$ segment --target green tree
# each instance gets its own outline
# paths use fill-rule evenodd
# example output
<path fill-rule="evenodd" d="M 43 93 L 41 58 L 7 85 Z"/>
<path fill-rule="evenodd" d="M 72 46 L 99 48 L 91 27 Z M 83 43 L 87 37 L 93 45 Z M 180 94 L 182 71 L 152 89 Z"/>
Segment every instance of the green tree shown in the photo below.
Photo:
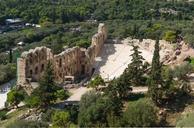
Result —
<path fill-rule="evenodd" d="M 186 34 L 184 37 L 184 41 L 189 44 L 193 47 L 194 47 L 194 38 L 193 34 Z"/>
<path fill-rule="evenodd" d="M 9 63 L 12 63 L 13 62 L 13 58 L 12 49 L 10 49 L 9 54 Z"/>
<path fill-rule="evenodd" d="M 49 61 L 47 65 L 44 73 L 39 83 L 39 87 L 34 90 L 33 93 L 34 94 L 39 97 L 41 104 L 42 107 L 46 107 L 56 100 L 57 98 L 56 93 L 59 87 L 57 87 L 54 81 L 55 76 L 54 75 L 52 63 Z"/>
<path fill-rule="evenodd" d="M 68 92 L 62 88 L 63 89 L 58 89 L 56 92 L 56 97 L 60 99 L 60 100 L 64 100 L 68 98 L 69 96 Z"/>
<path fill-rule="evenodd" d="M 162 66 L 160 62 L 159 47 L 159 40 L 157 39 L 155 44 L 155 48 L 153 57 L 152 62 L 151 73 L 149 81 L 149 85 L 148 92 L 151 98 L 156 104 L 160 103 L 160 99 L 162 96 L 162 89 L 161 91 L 163 81 L 162 78 L 161 73 L 162 69 L 161 68 Z"/>
<path fill-rule="evenodd" d="M 78 118 L 78 123 L 80 127 L 108 127 L 109 125 L 110 124 L 114 124 L 110 122 L 114 122 L 113 120 L 117 118 L 118 120 L 118 108 L 120 112 L 122 109 L 112 97 L 105 95 L 92 91 L 93 92 L 86 93 L 86 94 L 82 96 L 80 103 L 80 108 Z M 113 119 L 114 118 L 110 118 L 110 113 L 112 117 L 116 117 Z M 120 101 L 119 99 L 118 101 Z M 87 99 L 89 100 L 86 100 Z M 91 100 L 92 99 L 94 100 Z"/>
<path fill-rule="evenodd" d="M 25 102 L 28 107 L 32 108 L 40 106 L 41 104 L 40 98 L 37 96 L 31 95 L 33 96 L 28 96 L 30 97 L 26 98 Z"/>
<path fill-rule="evenodd" d="M 9 59 L 8 55 L 4 53 L 0 53 L 0 64 L 4 64 L 4 65 L 8 63 Z"/>
<path fill-rule="evenodd" d="M 138 48 L 140 47 L 133 45 L 133 54 L 131 54 L 132 59 L 130 65 L 129 63 L 127 70 L 126 68 L 126 73 L 127 73 L 129 78 L 128 78 L 132 85 L 135 86 L 142 85 L 143 83 L 143 76 L 145 72 L 144 71 L 146 67 L 145 67 L 143 63 L 144 59 L 140 54 L 142 53 L 139 50 L 138 52 Z"/>
<path fill-rule="evenodd" d="M 0 65 L 0 84 L 2 84 L 6 82 L 11 80 L 11 79 L 15 78 L 16 74 L 16 65 L 14 64 L 7 64 L 5 65 Z"/>
<path fill-rule="evenodd" d="M 89 92 L 88 92 L 81 97 L 79 112 L 78 117 L 78 123 L 80 127 L 95 127 L 99 121 L 100 119 L 99 115 L 101 116 L 101 120 L 103 118 L 104 120 L 104 115 L 100 115 L 103 114 L 102 112 L 98 113 L 94 112 L 98 110 L 96 108 L 96 104 L 97 102 L 99 97 L 101 97 L 101 94 L 96 92 L 97 91 L 91 91 Z M 101 124 L 103 123 L 105 122 L 101 122 Z M 102 110 L 103 112 L 103 109 Z"/>
<path fill-rule="evenodd" d="M 96 75 L 89 83 L 89 87 L 95 88 L 97 90 L 99 86 L 105 86 L 105 82 L 104 81 L 100 75 Z"/>
<path fill-rule="evenodd" d="M 76 42 L 76 45 L 80 47 L 87 48 L 90 46 L 90 42 L 87 40 L 81 39 L 83 40 L 78 40 L 80 41 Z"/>
<path fill-rule="evenodd" d="M 0 113 L 0 121 L 5 120 L 7 117 L 7 110 L 1 110 Z"/>
<path fill-rule="evenodd" d="M 53 127 L 69 127 L 71 123 L 70 120 L 70 114 L 68 112 L 62 111 L 56 111 L 52 116 L 52 121 Z"/>
<path fill-rule="evenodd" d="M 18 105 L 24 98 L 23 94 L 18 90 L 14 89 L 10 91 L 7 95 L 7 102 L 11 104 L 13 106 L 19 107 L 18 106 Z"/>
<path fill-rule="evenodd" d="M 157 121 L 157 112 L 155 108 L 154 109 L 154 105 L 148 100 L 143 99 L 139 100 L 135 102 L 133 102 L 129 104 L 127 109 L 124 113 L 123 118 L 123 126 L 126 127 L 148 127 L 155 126 Z"/>
<path fill-rule="evenodd" d="M 184 63 L 186 64 L 178 65 L 180 66 L 175 66 L 174 69 L 172 69 L 173 78 L 177 78 L 178 80 L 176 82 L 177 86 L 178 84 L 179 93 L 182 94 L 189 94 L 191 91 L 191 85 L 189 80 L 189 76 L 193 71 L 193 66 L 190 64 Z"/>
<path fill-rule="evenodd" d="M 173 72 L 173 77 L 178 78 L 178 80 L 188 81 L 188 76 L 193 72 L 193 68 L 191 64 L 188 64 L 187 63 L 177 66 L 175 66 Z"/>
<path fill-rule="evenodd" d="M 138 24 L 134 24 L 134 25 L 132 29 L 132 33 L 131 33 L 133 38 L 136 38 L 138 36 L 139 28 L 137 25 Z"/>
<path fill-rule="evenodd" d="M 117 96 L 118 94 L 119 98 L 123 99 L 128 97 L 129 93 L 132 91 L 131 84 L 128 80 L 129 77 L 127 73 L 126 75 L 125 71 L 116 81 L 115 84 L 113 81 L 113 88 L 115 85 L 116 90 L 114 91 L 117 91 Z M 109 88 L 111 85 L 110 83 Z"/>
<path fill-rule="evenodd" d="M 123 99 L 127 98 L 129 94 L 132 90 L 131 86 L 131 82 L 129 80 L 130 76 L 129 76 L 130 74 L 125 71 L 124 72 L 119 78 L 115 79 L 114 79 L 111 81 L 110 82 L 108 86 L 105 91 L 106 95 L 114 95 L 114 98 Z"/>
<path fill-rule="evenodd" d="M 176 32 L 172 31 L 167 31 L 164 36 L 163 39 L 170 42 L 175 42 L 176 40 L 176 36 L 177 38 Z"/>
<path fill-rule="evenodd" d="M 82 109 L 87 109 L 94 101 L 95 103 L 98 98 L 99 96 L 100 98 L 101 94 L 96 92 L 97 91 L 91 90 L 93 91 L 90 91 L 86 93 L 83 95 L 82 94 L 81 100 L 79 104 L 80 107 L 79 108 L 80 112 Z"/>

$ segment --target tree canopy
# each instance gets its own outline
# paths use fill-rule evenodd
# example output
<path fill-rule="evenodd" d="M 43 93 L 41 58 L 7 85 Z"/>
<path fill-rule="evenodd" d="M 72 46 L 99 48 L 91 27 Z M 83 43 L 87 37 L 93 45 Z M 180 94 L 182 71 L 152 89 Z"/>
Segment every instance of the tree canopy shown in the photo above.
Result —
<path fill-rule="evenodd" d="M 154 107 L 154 106 L 151 101 L 143 99 L 141 100 L 139 100 L 134 103 L 129 104 L 127 109 L 124 113 L 124 117 L 123 117 L 124 122 L 124 126 L 127 127 L 150 127 L 155 125 L 157 121 L 157 112 L 155 108 Z"/>

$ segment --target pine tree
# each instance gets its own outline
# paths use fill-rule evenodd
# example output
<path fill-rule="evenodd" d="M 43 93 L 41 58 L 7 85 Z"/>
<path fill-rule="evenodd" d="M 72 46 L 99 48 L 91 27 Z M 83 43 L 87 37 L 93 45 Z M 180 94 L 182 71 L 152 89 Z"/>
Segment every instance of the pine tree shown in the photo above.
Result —
<path fill-rule="evenodd" d="M 162 93 L 162 83 L 161 68 L 160 58 L 159 51 L 160 50 L 159 47 L 159 40 L 157 39 L 155 44 L 155 48 L 153 57 L 152 62 L 151 74 L 149 82 L 149 94 L 152 100 L 157 104 L 161 103 L 160 102 L 160 100 L 163 94 Z"/>
<path fill-rule="evenodd" d="M 138 50 L 139 47 L 137 46 L 133 46 L 133 54 L 131 55 L 132 59 L 131 62 L 128 67 L 129 71 L 132 76 L 131 81 L 134 86 L 140 85 L 142 82 L 142 78 L 144 73 L 144 69 L 142 68 L 144 68 L 143 63 L 144 59 L 141 55 L 141 52 L 139 51 Z"/>
<path fill-rule="evenodd" d="M 35 92 L 34 90 L 34 94 L 35 94 L 39 97 L 41 102 L 41 106 L 46 107 L 51 104 L 51 103 L 57 99 L 56 95 L 55 94 L 58 88 L 55 83 L 54 80 L 55 79 L 53 70 L 52 63 L 49 61 L 47 65 L 44 73 L 42 78 L 39 83 L 40 84 L 38 88 L 36 88 Z"/>
<path fill-rule="evenodd" d="M 144 67 L 143 63 L 144 59 L 141 55 L 141 52 L 139 51 L 138 50 L 139 47 L 137 46 L 133 46 L 133 54 L 131 54 L 132 59 L 130 64 L 129 64 L 127 69 L 126 70 L 127 75 L 128 73 L 128 78 L 130 82 L 133 86 L 137 86 L 142 84 L 142 80 L 144 72 Z"/>

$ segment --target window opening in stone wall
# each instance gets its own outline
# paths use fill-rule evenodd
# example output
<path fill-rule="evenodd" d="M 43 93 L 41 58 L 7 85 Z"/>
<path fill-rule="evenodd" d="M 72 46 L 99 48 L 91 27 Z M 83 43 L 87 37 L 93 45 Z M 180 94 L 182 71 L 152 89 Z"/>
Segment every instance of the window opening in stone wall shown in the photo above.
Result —
<path fill-rule="evenodd" d="M 62 67 L 62 59 L 60 57 L 59 63 L 59 67 Z"/>
<path fill-rule="evenodd" d="M 35 74 L 38 74 L 38 67 L 36 67 L 35 70 Z"/>
<path fill-rule="evenodd" d="M 41 73 L 44 69 L 44 64 L 42 64 L 41 67 Z"/>
<path fill-rule="evenodd" d="M 32 77 L 33 72 L 34 71 L 30 70 L 30 76 Z"/>
<path fill-rule="evenodd" d="M 81 68 L 81 74 L 85 74 L 85 65 L 82 65 Z"/>

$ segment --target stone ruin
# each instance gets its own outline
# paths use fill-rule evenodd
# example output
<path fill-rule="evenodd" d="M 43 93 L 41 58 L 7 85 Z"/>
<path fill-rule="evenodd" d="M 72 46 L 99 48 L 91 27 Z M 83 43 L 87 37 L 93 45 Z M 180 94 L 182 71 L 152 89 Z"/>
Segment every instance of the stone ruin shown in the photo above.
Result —
<path fill-rule="evenodd" d="M 28 51 L 22 53 L 21 57 L 17 59 L 17 85 L 22 87 L 28 90 L 33 89 L 31 85 L 32 82 L 37 82 L 41 77 L 45 69 L 46 65 L 49 61 L 52 62 L 54 68 L 55 80 L 57 83 L 61 83 L 65 82 L 65 78 L 70 76 L 74 78 L 77 78 L 91 76 L 93 71 L 93 66 L 95 61 L 95 57 L 97 57 L 102 49 L 103 45 L 107 38 L 107 30 L 105 24 L 101 23 L 100 22 L 98 29 L 98 31 L 92 38 L 91 46 L 86 49 L 84 48 L 77 47 L 69 48 L 60 53 L 61 54 L 54 55 L 50 49 L 46 47 L 36 47 L 35 49 L 31 49 Z"/>

